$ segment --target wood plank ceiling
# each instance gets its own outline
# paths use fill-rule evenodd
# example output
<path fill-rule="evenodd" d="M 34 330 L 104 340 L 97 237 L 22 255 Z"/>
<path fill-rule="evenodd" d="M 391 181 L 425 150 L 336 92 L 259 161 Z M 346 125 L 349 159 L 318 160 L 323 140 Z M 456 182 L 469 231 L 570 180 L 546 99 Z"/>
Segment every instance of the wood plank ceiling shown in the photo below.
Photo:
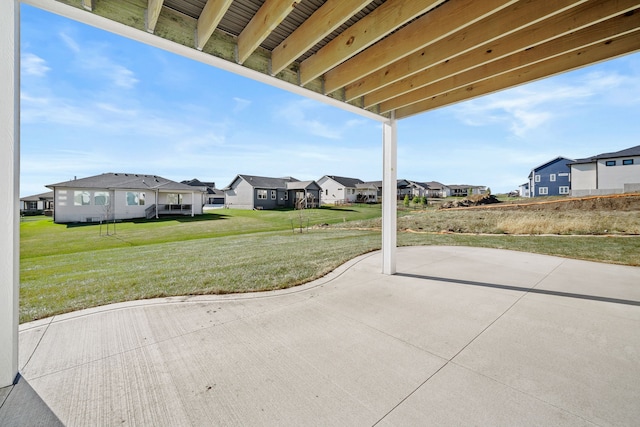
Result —
<path fill-rule="evenodd" d="M 218 57 L 386 117 L 393 113 L 399 119 L 623 55 L 640 50 L 640 0 L 302 0 L 58 0 L 70 5 Z"/>

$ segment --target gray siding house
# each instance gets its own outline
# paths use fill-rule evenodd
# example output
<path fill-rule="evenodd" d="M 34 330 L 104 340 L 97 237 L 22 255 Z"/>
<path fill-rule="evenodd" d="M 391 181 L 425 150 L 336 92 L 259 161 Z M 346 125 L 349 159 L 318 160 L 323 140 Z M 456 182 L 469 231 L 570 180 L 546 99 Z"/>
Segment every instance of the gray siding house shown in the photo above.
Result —
<path fill-rule="evenodd" d="M 141 218 L 156 218 L 161 214 L 176 215 L 195 215 L 202 214 L 202 201 L 203 189 L 183 184 L 154 175 L 123 173 L 107 173 L 99 175 L 47 185 L 54 193 L 54 223 L 93 222 Z"/>
<path fill-rule="evenodd" d="M 276 178 L 247 175 L 237 175 L 231 183 L 224 189 L 227 207 L 239 209 L 267 209 L 290 208 L 302 209 L 319 207 L 320 202 L 320 186 L 314 181 L 300 181 L 292 177 Z"/>
<path fill-rule="evenodd" d="M 572 196 L 600 195 L 636 192 L 640 191 L 640 145 L 615 152 L 601 154 L 569 163 L 572 184 L 571 191 Z"/>
<path fill-rule="evenodd" d="M 53 210 L 53 205 L 54 195 L 53 191 L 20 198 L 20 211 L 21 215 L 32 215 L 51 214 Z"/>

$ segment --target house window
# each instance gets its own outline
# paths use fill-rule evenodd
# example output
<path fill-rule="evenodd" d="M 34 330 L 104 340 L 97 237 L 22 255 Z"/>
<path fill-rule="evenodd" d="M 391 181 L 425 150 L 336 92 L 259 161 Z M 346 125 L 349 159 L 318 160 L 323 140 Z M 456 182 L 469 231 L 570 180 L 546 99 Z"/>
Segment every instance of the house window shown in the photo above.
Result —
<path fill-rule="evenodd" d="M 90 193 L 87 191 L 74 191 L 74 205 L 77 206 L 83 206 L 90 205 Z"/>
<path fill-rule="evenodd" d="M 548 187 L 539 187 L 539 194 L 542 195 L 548 195 Z"/>
<path fill-rule="evenodd" d="M 555 182 L 556 180 L 556 174 L 550 174 L 550 180 L 551 182 Z"/>
<path fill-rule="evenodd" d="M 632 159 L 624 159 L 622 162 L 623 165 L 632 165 L 634 164 L 634 160 Z"/>
<path fill-rule="evenodd" d="M 128 206 L 145 205 L 145 193 L 143 192 L 127 192 L 126 195 L 126 202 Z"/>
<path fill-rule="evenodd" d="M 609 160 L 611 161 L 606 161 L 606 166 L 614 166 L 616 165 L 616 161 L 614 160 Z"/>
<path fill-rule="evenodd" d="M 288 191 L 285 191 L 284 196 L 284 200 L 286 200 L 284 201 L 289 200 L 288 193 Z"/>
<path fill-rule="evenodd" d="M 258 189 L 257 192 L 257 197 L 258 199 L 262 199 L 266 200 L 267 198 L 267 190 L 262 189 Z"/>
<path fill-rule="evenodd" d="M 109 193 L 105 192 L 98 191 L 94 193 L 94 205 L 99 206 L 106 206 L 110 204 L 110 200 Z"/>
<path fill-rule="evenodd" d="M 173 205 L 177 205 L 182 204 L 183 199 L 181 194 L 173 193 L 171 193 L 167 195 L 167 203 Z"/>
<path fill-rule="evenodd" d="M 536 182 L 540 182 L 540 175 L 535 175 L 534 180 Z"/>
<path fill-rule="evenodd" d="M 328 196 L 328 189 L 325 190 L 325 195 Z"/>
<path fill-rule="evenodd" d="M 559 194 L 569 194 L 569 187 L 567 186 L 560 186 L 559 189 Z"/>
<path fill-rule="evenodd" d="M 276 200 L 277 195 L 277 191 L 275 190 L 271 190 L 271 198 L 272 200 Z"/>
<path fill-rule="evenodd" d="M 37 208 L 37 201 L 29 201 L 25 203 L 27 204 L 26 209 L 29 210 L 36 210 Z"/>

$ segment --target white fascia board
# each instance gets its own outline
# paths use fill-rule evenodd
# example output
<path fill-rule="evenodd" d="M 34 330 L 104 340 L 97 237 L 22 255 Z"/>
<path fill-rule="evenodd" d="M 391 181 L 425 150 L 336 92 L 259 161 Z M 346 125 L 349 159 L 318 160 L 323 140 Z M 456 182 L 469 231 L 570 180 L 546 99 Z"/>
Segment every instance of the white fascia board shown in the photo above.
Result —
<path fill-rule="evenodd" d="M 386 122 L 389 120 L 382 116 L 301 87 L 289 83 L 276 78 L 197 50 L 159 37 L 141 30 L 136 29 L 80 9 L 59 2 L 55 0 L 22 0 L 20 2 L 103 30 L 143 43 L 162 49 L 199 62 L 204 63 L 265 84 L 285 90 L 304 97 L 312 99 L 379 122 Z"/>

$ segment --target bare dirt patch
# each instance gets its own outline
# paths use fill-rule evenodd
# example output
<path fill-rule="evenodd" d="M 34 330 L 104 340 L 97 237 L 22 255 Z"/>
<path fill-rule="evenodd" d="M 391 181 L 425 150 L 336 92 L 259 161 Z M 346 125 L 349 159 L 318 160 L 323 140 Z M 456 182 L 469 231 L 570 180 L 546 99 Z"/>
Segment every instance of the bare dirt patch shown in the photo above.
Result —
<path fill-rule="evenodd" d="M 640 194 L 618 194 L 620 195 L 597 196 L 593 196 L 577 198 L 568 198 L 548 200 L 538 200 L 530 202 L 511 202 L 492 204 L 485 204 L 471 205 L 468 207 L 458 207 L 455 209 L 489 209 L 512 210 L 537 211 L 563 211 L 572 210 L 595 211 L 640 211 Z"/>

